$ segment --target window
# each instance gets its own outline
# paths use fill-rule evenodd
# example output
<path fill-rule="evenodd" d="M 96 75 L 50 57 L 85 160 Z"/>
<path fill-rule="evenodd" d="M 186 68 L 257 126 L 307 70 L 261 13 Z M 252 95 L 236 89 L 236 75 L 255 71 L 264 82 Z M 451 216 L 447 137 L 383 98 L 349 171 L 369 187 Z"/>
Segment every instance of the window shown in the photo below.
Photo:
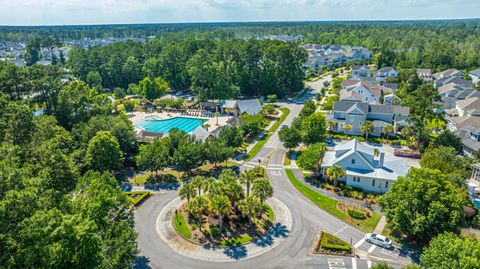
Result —
<path fill-rule="evenodd" d="M 355 159 L 352 159 L 351 162 L 351 164 L 355 164 Z"/>
<path fill-rule="evenodd" d="M 375 185 L 375 179 L 373 179 L 372 182 L 372 187 L 376 186 Z"/>
<path fill-rule="evenodd" d="M 388 183 L 390 182 L 386 181 L 385 184 L 385 188 L 388 188 Z"/>
<path fill-rule="evenodd" d="M 360 178 L 358 176 L 357 181 L 358 182 L 360 182 Z"/>

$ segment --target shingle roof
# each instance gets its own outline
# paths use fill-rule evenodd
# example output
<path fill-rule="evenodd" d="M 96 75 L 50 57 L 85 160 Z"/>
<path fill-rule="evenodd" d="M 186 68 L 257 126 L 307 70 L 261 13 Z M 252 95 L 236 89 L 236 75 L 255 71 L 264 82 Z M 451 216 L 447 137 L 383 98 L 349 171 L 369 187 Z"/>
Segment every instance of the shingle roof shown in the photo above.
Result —
<path fill-rule="evenodd" d="M 463 100 L 461 100 L 457 101 L 457 105 L 461 108 L 465 110 L 472 109 L 480 107 L 480 98 L 476 97 L 474 98 L 470 98 Z"/>
<path fill-rule="evenodd" d="M 473 70 L 469 72 L 469 74 L 474 75 L 480 77 L 480 68 Z"/>
<path fill-rule="evenodd" d="M 447 77 L 456 76 L 462 73 L 456 69 L 448 69 L 434 74 L 433 73 L 433 77 L 436 79 L 439 79 L 443 77 Z"/>

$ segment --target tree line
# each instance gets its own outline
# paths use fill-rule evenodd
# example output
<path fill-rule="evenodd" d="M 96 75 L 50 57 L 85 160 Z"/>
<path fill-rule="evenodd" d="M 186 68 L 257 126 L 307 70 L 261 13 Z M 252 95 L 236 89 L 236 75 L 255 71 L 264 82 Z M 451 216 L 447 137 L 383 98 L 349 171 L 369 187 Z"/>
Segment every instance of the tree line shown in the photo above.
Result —
<path fill-rule="evenodd" d="M 273 41 L 244 40 L 240 39 L 222 40 L 194 39 L 171 39 L 159 38 L 145 44 L 131 41 L 112 44 L 104 47 L 95 47 L 87 49 L 76 48 L 71 51 L 67 64 L 78 78 L 85 80 L 94 72 L 100 74 L 102 86 L 108 88 L 120 87 L 126 89 L 132 84 L 136 84 L 146 77 L 154 78 L 161 77 L 174 89 L 183 90 L 192 89 L 203 100 L 235 97 L 240 95 L 247 96 L 256 96 L 274 94 L 281 97 L 299 90 L 303 87 L 303 72 L 301 67 L 307 58 L 306 52 L 295 44 Z"/>

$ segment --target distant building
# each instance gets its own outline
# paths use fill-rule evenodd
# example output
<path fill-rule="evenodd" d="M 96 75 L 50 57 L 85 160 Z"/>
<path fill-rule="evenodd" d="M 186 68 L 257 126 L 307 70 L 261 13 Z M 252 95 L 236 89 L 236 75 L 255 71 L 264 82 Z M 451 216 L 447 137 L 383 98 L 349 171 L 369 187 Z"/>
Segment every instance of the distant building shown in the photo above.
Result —
<path fill-rule="evenodd" d="M 473 70 L 469 72 L 469 74 L 472 79 L 472 83 L 476 85 L 480 85 L 480 68 Z"/>
<path fill-rule="evenodd" d="M 425 82 L 429 82 L 433 81 L 433 79 L 432 74 L 430 69 L 417 69 L 416 68 L 417 76 Z"/>

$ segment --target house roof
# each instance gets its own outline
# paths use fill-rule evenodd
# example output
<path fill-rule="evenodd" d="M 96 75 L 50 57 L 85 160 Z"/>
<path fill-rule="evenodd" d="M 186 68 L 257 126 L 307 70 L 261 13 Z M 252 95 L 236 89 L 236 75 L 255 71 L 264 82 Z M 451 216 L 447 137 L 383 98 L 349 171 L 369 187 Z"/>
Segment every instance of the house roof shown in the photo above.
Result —
<path fill-rule="evenodd" d="M 352 106 L 356 105 L 356 107 L 365 112 L 365 115 L 367 111 L 368 113 L 368 106 L 370 106 L 366 103 L 360 103 L 348 101 L 338 101 L 334 103 L 334 107 L 333 110 L 336 111 L 347 112 Z"/>
<path fill-rule="evenodd" d="M 363 96 L 360 94 L 353 91 L 347 91 L 344 89 L 342 89 L 339 94 L 340 96 L 340 100 L 358 101 L 362 101 L 363 100 Z"/>
<path fill-rule="evenodd" d="M 383 73 L 391 72 L 392 71 L 397 71 L 392 67 L 384 67 L 380 69 L 379 68 L 378 72 Z"/>
<path fill-rule="evenodd" d="M 473 131 L 477 133 L 480 132 L 480 128 L 472 126 L 467 126 L 463 128 L 454 132 L 460 139 L 462 143 L 463 144 L 467 147 L 471 149 L 476 151 L 480 150 L 480 142 L 475 140 L 470 137 L 469 133 Z"/>
<path fill-rule="evenodd" d="M 437 84 L 441 84 L 443 85 L 451 83 L 453 83 L 457 85 L 468 86 L 472 85 L 472 81 L 463 79 L 464 78 L 452 76 L 454 77 L 443 77 L 437 80 L 436 81 Z"/>
<path fill-rule="evenodd" d="M 203 141 L 207 139 L 211 134 L 205 129 L 201 126 L 198 126 L 195 130 L 190 133 L 192 135 L 198 140 Z"/>
<path fill-rule="evenodd" d="M 480 68 L 473 70 L 469 72 L 470 75 L 474 75 L 475 76 L 480 77 Z"/>
<path fill-rule="evenodd" d="M 384 83 L 382 86 L 383 89 L 390 89 L 392 93 L 393 92 L 396 92 L 398 88 L 398 83 Z M 385 90 L 384 91 L 385 93 Z"/>
<path fill-rule="evenodd" d="M 406 160 L 385 154 L 383 165 L 374 157 L 374 148 L 364 143 L 360 143 L 357 139 L 353 139 L 342 145 L 335 146 L 334 151 L 326 151 L 322 164 L 322 167 L 330 167 L 341 162 L 343 160 L 352 155 L 358 156 L 364 160 L 365 166 L 360 168 L 358 167 L 347 166 L 342 168 L 346 170 L 347 175 L 355 175 L 376 178 L 395 180 L 400 176 L 404 176 L 408 172 L 409 168 L 406 164 Z"/>
<path fill-rule="evenodd" d="M 465 89 L 463 87 L 452 82 L 451 82 L 447 84 L 444 84 L 438 88 L 439 94 L 443 94 L 448 93 L 455 90 L 458 91 Z"/>
<path fill-rule="evenodd" d="M 235 108 L 236 103 L 237 105 L 237 100 L 224 100 L 222 106 L 220 107 L 224 108 L 231 109 Z"/>
<path fill-rule="evenodd" d="M 448 69 L 446 70 L 432 74 L 435 79 L 439 79 L 443 77 L 448 77 L 462 75 L 462 73 L 456 69 Z"/>
<path fill-rule="evenodd" d="M 470 98 L 462 100 L 457 101 L 456 104 L 461 108 L 465 110 L 473 109 L 475 108 L 479 108 L 480 106 L 480 98 L 478 97 L 473 97 L 475 98 Z"/>
<path fill-rule="evenodd" d="M 364 80 L 359 80 L 355 83 L 350 82 L 344 84 L 349 86 L 345 86 L 346 91 L 350 91 L 356 88 L 361 86 L 363 87 L 370 92 L 373 96 L 380 97 L 381 95 L 381 87 L 373 84 L 368 81 Z"/>
<path fill-rule="evenodd" d="M 451 117 L 450 120 L 453 123 L 457 130 L 469 126 L 475 127 L 479 127 L 480 129 L 480 117 L 470 117 L 464 116 L 462 117 Z"/>
<path fill-rule="evenodd" d="M 245 100 L 240 100 L 237 102 L 238 108 L 239 109 L 241 114 L 246 113 L 250 115 L 255 115 L 259 113 L 262 109 L 262 106 L 259 100 L 257 99 L 249 99 Z"/>

